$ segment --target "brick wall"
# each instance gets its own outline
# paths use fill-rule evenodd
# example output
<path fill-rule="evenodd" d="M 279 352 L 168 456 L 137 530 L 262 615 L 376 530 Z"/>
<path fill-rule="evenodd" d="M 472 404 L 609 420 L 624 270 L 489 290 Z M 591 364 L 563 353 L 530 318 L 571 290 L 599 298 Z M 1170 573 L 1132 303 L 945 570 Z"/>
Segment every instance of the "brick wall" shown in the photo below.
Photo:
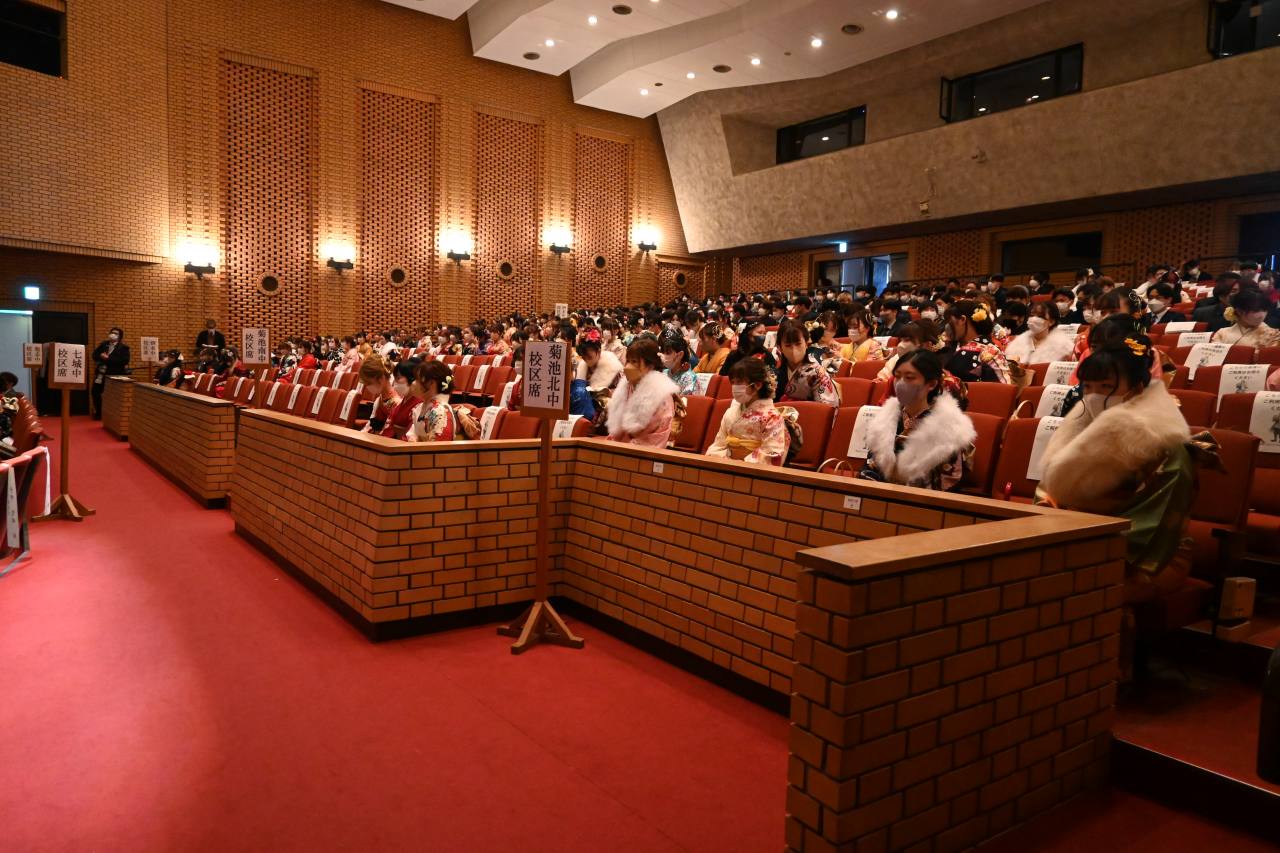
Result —
<path fill-rule="evenodd" d="M 656 227 L 663 252 L 686 252 L 656 119 L 637 119 L 575 105 L 563 79 L 472 57 L 466 18 L 449 21 L 377 0 L 231 0 L 214 4 L 192 0 L 139 0 L 126 22 L 109 0 L 77 0 L 68 11 L 69 76 L 62 80 L 0 65 L 1 97 L 13 117 L 0 131 L 6 153 L 0 173 L 0 257 L 0 304 L 20 301 L 22 284 L 41 284 L 48 301 L 89 303 L 94 341 L 117 323 L 132 346 L 138 335 L 158 335 L 163 347 L 190 347 L 204 317 L 218 317 L 230 338 L 238 341 L 240 320 L 271 323 L 274 338 L 308 324 L 312 331 L 342 334 L 393 320 L 382 304 L 390 302 L 397 323 L 411 327 L 441 319 L 459 323 L 516 303 L 547 309 L 578 291 L 608 302 L 652 300 L 657 291 L 656 267 L 644 260 L 629 232 L 638 224 Z M 578 221 L 619 227 L 608 241 L 609 273 L 582 270 L 546 251 L 545 229 Z M 492 157 L 508 150 L 502 121 L 477 127 L 478 113 L 536 127 L 538 154 L 513 161 L 505 183 L 496 176 Z M 578 150 L 609 149 L 608 162 L 609 193 L 577 192 Z M 460 268 L 444 257 L 432 234 L 448 227 L 487 238 Z M 199 282 L 181 270 L 188 244 L 213 251 L 218 272 Z M 357 270 L 340 275 L 325 265 L 329 243 L 353 245 Z M 497 240 L 493 225 L 509 203 L 523 215 L 519 228 Z M 429 199 L 408 194 L 399 176 L 430 172 Z M 273 298 L 259 293 L 260 276 L 281 264 L 282 290 Z M 385 275 L 396 260 L 411 274 L 404 288 L 386 288 Z M 494 284 L 492 272 L 503 259 L 518 264 L 517 277 Z M 369 168 L 368 154 L 388 154 L 387 173 Z M 397 98 L 430 105 L 431 121 L 422 118 Z M 495 291 L 485 302 L 471 302 L 480 284 Z M 28 251 L 44 247 L 91 256 Z M 290 206 L 283 220 L 273 200 Z"/>
<path fill-rule="evenodd" d="M 238 528 L 315 581 L 370 623 L 378 624 L 532 599 L 536 520 L 536 441 L 410 444 L 265 411 L 242 411 L 231 492 L 231 512 Z M 562 529 L 566 486 L 558 481 L 553 496 L 553 530 Z M 554 477 L 561 479 L 573 455 L 572 447 L 558 448 Z"/>
<path fill-rule="evenodd" d="M 131 447 L 177 484 L 207 506 L 215 506 L 225 501 L 231 481 L 236 438 L 236 407 L 230 402 L 190 392 L 135 382 L 129 426 L 129 439 Z"/>
<path fill-rule="evenodd" d="M 964 849 L 1029 818 L 1105 777 L 1117 673 L 1124 539 L 1116 532 L 1096 536 L 1077 530 L 1021 537 L 996 533 L 999 526 L 1026 524 L 1018 521 L 979 526 L 953 534 L 954 556 L 943 550 L 922 561 L 907 553 L 867 554 L 847 545 L 836 560 L 808 551 L 799 584 L 786 843 L 792 850 L 895 850 L 946 851 Z"/>
<path fill-rule="evenodd" d="M 783 694 L 790 692 L 798 550 L 854 540 L 889 537 L 945 526 L 963 526 L 1007 512 L 1009 506 L 955 503 L 944 509 L 931 500 L 901 490 L 885 492 L 845 478 L 741 466 L 676 452 L 640 451 L 607 442 L 585 442 L 576 450 L 573 510 L 569 517 L 560 594 Z M 848 495 L 860 497 L 856 510 L 844 507 Z M 664 465 L 661 474 L 653 471 L 655 459 Z"/>
<path fill-rule="evenodd" d="M 107 377 L 103 392 L 103 401 L 102 422 L 105 429 L 117 438 L 124 439 L 128 438 L 133 399 L 134 380 L 127 377 Z"/>

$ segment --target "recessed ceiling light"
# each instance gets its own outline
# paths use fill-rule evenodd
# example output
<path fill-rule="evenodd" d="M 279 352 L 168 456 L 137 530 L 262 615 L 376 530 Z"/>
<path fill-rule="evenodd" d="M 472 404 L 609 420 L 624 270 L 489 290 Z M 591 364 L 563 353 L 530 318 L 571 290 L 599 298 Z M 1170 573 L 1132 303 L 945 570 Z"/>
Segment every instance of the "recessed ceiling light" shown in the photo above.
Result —
<path fill-rule="evenodd" d="M 988 108 L 984 107 L 980 107 L 978 110 L 979 113 L 986 112 Z"/>
<path fill-rule="evenodd" d="M 633 10 L 630 6 L 623 4 L 618 4 L 611 7 L 611 11 L 615 14 L 624 16 L 631 14 Z"/>
<path fill-rule="evenodd" d="M 822 39 L 818 37 L 813 37 L 810 43 L 812 48 L 818 48 L 822 47 L 823 43 Z"/>
<path fill-rule="evenodd" d="M 550 48 L 555 46 L 555 41 L 552 39 L 546 39 L 544 42 L 544 46 Z"/>
<path fill-rule="evenodd" d="M 828 136 L 823 136 L 822 138 L 821 136 L 821 141 L 825 142 L 829 141 L 830 137 Z"/>
<path fill-rule="evenodd" d="M 641 88 L 639 91 L 641 96 L 646 96 L 649 94 L 649 90 L 646 88 Z"/>
<path fill-rule="evenodd" d="M 863 27 L 857 24 L 851 23 L 842 26 L 841 30 L 844 34 L 851 35 L 856 35 L 863 32 Z"/>
<path fill-rule="evenodd" d="M 598 19 L 596 15 L 592 15 L 587 18 L 589 26 L 594 26 L 598 24 Z"/>
<path fill-rule="evenodd" d="M 751 57 L 750 64 L 754 66 L 758 66 L 762 63 L 759 57 Z"/>
<path fill-rule="evenodd" d="M 727 65 L 720 64 L 713 66 L 712 70 L 717 73 L 727 73 L 731 71 L 731 67 Z"/>
<path fill-rule="evenodd" d="M 695 79 L 696 75 L 695 72 L 690 72 L 686 73 L 686 78 L 689 79 Z"/>
<path fill-rule="evenodd" d="M 886 19 L 891 20 L 895 20 L 899 17 L 899 13 L 897 9 L 890 9 L 885 12 Z"/>
<path fill-rule="evenodd" d="M 523 58 L 530 61 L 539 59 L 541 55 L 535 52 L 527 52 L 523 54 Z"/>
<path fill-rule="evenodd" d="M 1042 82 L 1043 81 L 1048 81 L 1051 79 L 1051 75 L 1046 75 L 1041 77 Z"/>
<path fill-rule="evenodd" d="M 661 87 L 664 85 L 663 82 L 656 82 L 652 85 L 655 87 Z"/>

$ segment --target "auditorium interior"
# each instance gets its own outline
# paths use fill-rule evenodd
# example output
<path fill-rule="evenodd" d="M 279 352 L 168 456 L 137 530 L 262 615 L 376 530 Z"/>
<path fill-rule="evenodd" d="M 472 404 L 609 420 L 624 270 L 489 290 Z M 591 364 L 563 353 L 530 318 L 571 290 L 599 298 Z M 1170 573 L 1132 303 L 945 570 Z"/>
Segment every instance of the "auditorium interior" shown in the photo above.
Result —
<path fill-rule="evenodd" d="M 0 765 L 0 849 L 7 851 L 453 850 L 640 851 L 1257 851 L 1280 849 L 1280 133 L 1280 0 L 0 0 Z"/>

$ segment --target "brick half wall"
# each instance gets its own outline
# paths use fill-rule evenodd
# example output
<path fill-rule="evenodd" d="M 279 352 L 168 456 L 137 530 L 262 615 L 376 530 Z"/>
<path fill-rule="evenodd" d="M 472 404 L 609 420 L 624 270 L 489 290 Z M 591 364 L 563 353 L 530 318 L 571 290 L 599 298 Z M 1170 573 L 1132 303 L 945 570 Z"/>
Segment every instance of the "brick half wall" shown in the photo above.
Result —
<path fill-rule="evenodd" d="M 133 391 L 128 430 L 131 447 L 164 474 L 207 507 L 220 506 L 226 502 L 234 460 L 236 433 L 236 408 L 231 402 L 194 393 L 145 383 L 132 383 Z"/>

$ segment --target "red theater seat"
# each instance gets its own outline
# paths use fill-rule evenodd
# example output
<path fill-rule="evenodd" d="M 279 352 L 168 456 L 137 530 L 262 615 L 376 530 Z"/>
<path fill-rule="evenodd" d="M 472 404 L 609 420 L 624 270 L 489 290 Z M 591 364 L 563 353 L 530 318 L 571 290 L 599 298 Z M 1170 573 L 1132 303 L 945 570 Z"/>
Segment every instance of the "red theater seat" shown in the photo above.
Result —
<path fill-rule="evenodd" d="M 673 449 L 696 453 L 701 451 L 712 411 L 716 401 L 710 397 L 702 396 L 686 396 L 684 400 L 685 406 L 685 414 L 680 431 L 673 440 L 672 445 Z"/>
<path fill-rule="evenodd" d="M 854 362 L 851 368 L 850 376 L 874 380 L 880 371 L 884 368 L 886 361 L 882 360 L 869 360 L 860 362 Z"/>
<path fill-rule="evenodd" d="M 787 465 L 806 470 L 815 470 L 822 462 L 836 409 L 823 403 L 808 401 L 783 403 L 779 405 L 794 407 L 798 413 L 798 422 L 802 432 L 803 443 L 801 448 Z"/>
<path fill-rule="evenodd" d="M 1193 573 L 1204 579 L 1213 579 L 1219 573 L 1219 543 L 1212 533 L 1215 529 L 1243 532 L 1246 526 L 1259 439 L 1251 434 L 1215 428 L 1212 433 L 1219 446 L 1219 453 L 1225 472 L 1201 469 L 1199 473 L 1199 490 L 1191 511 L 1190 534 L 1193 540 Z"/>
<path fill-rule="evenodd" d="M 1213 425 L 1215 418 L 1215 410 L 1217 405 L 1216 384 L 1214 394 L 1203 391 L 1184 389 L 1171 389 L 1169 393 L 1178 401 L 1183 418 L 1191 428 L 1207 428 Z"/>
<path fill-rule="evenodd" d="M 1001 441 L 1000 450 L 994 466 L 991 495 L 997 498 L 1007 498 L 1015 501 L 1030 503 L 1034 498 L 1038 481 L 1027 479 L 1026 474 L 1037 430 L 1040 422 L 1040 418 L 1020 418 L 1008 422 Z"/>
<path fill-rule="evenodd" d="M 1247 521 L 1250 551 L 1274 557 L 1280 554 L 1280 453 L 1266 453 L 1261 451 L 1257 453 L 1249 499 L 1249 510 Z M 1219 429 L 1249 434 L 1255 394 L 1224 394 L 1219 407 L 1217 425 Z"/>
<path fill-rule="evenodd" d="M 512 412 L 505 412 L 500 418 L 493 430 L 493 439 L 529 439 L 538 437 L 541 419 Z"/>
<path fill-rule="evenodd" d="M 1020 390 L 1016 385 L 988 382 L 970 382 L 968 386 L 968 405 L 967 412 L 972 413 L 992 415 L 1003 418 L 1011 417 Z"/>
<path fill-rule="evenodd" d="M 1273 366 L 1280 366 L 1280 347 L 1264 347 L 1256 350 L 1255 357 L 1255 363 L 1272 365 Z"/>
<path fill-rule="evenodd" d="M 1167 323 L 1157 324 L 1152 326 L 1150 331 L 1155 334 L 1163 335 L 1167 333 Z M 1197 322 L 1192 332 L 1203 332 L 1208 331 L 1208 324 L 1203 322 Z"/>
<path fill-rule="evenodd" d="M 714 441 L 718 433 L 724 414 L 729 408 L 733 401 L 727 398 L 715 400 L 709 418 L 706 431 L 699 452 L 704 454 Z"/>
<path fill-rule="evenodd" d="M 1000 444 L 1002 435 L 1008 422 L 1006 418 L 986 414 L 969 412 L 968 414 L 977 434 L 974 443 L 974 451 L 960 484 L 961 491 L 984 496 L 990 493 L 995 470 L 1001 450 Z"/>
<path fill-rule="evenodd" d="M 1247 346 L 1231 346 L 1224 361 L 1227 364 L 1250 364 L 1255 362 L 1255 348 Z M 1170 359 L 1179 366 L 1184 365 L 1193 347 L 1175 347 L 1169 351 Z"/>
<path fill-rule="evenodd" d="M 876 385 L 872 380 L 855 377 L 837 377 L 835 381 L 840 393 L 840 407 L 854 407 L 864 405 L 870 402 Z"/>
<path fill-rule="evenodd" d="M 818 468 L 819 472 L 847 475 L 852 476 L 864 466 L 865 460 L 848 456 L 848 451 L 860 406 L 838 408 L 833 420 L 826 447 L 823 454 L 823 461 Z"/>

